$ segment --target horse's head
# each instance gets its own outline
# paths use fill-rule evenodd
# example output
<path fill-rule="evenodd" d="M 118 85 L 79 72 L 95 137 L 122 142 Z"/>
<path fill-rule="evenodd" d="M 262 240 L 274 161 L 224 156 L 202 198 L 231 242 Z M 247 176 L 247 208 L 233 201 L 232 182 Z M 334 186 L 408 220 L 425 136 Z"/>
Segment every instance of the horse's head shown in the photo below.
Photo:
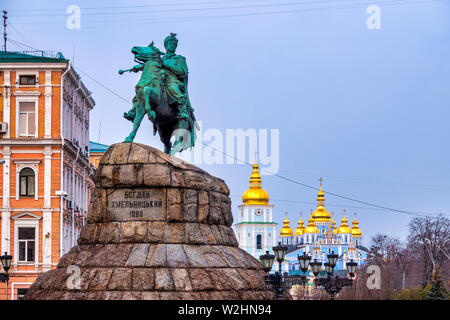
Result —
<path fill-rule="evenodd" d="M 144 62 L 151 60 L 160 59 L 161 55 L 165 54 L 156 47 L 155 48 L 154 43 L 152 40 L 152 43 L 147 47 L 142 47 L 136 46 L 132 47 L 131 52 L 135 55 L 135 59 Z"/>

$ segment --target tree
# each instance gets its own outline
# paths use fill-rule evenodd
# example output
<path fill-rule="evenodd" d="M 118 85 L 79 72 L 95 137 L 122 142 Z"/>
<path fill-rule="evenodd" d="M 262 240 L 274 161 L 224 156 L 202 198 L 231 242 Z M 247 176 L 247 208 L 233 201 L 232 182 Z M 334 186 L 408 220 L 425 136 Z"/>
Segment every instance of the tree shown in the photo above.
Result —
<path fill-rule="evenodd" d="M 371 257 L 377 262 L 381 263 L 385 263 L 389 261 L 392 261 L 398 251 L 398 249 L 401 245 L 401 241 L 397 238 L 378 233 L 372 237 L 372 244 L 369 250 Z"/>
<path fill-rule="evenodd" d="M 408 240 L 412 249 L 420 255 L 420 259 L 422 263 L 422 270 L 423 274 L 422 279 L 422 285 L 425 286 L 431 281 L 433 270 L 445 270 L 445 277 L 447 277 L 447 268 L 442 269 L 441 267 L 448 262 L 450 258 L 448 253 L 450 249 L 450 220 L 442 215 L 435 217 L 419 217 L 412 219 L 409 225 L 410 234 Z"/>
<path fill-rule="evenodd" d="M 404 290 L 406 286 L 406 276 L 409 269 L 409 267 L 414 258 L 414 255 L 411 249 L 406 245 L 401 244 L 399 247 L 394 247 L 395 253 L 395 263 L 396 263 L 401 274 L 401 289 Z"/>
<path fill-rule="evenodd" d="M 448 297 L 448 293 L 442 282 L 440 275 L 439 269 L 435 269 L 433 273 L 433 279 L 430 286 L 425 295 L 425 299 L 428 300 L 446 300 Z"/>

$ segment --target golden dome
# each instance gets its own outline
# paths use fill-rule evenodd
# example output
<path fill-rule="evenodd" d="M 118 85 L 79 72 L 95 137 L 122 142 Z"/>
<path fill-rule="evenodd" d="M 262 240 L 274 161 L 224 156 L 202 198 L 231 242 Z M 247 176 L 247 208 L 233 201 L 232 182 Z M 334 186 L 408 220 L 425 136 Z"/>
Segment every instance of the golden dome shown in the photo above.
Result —
<path fill-rule="evenodd" d="M 287 213 L 286 212 L 286 217 L 284 221 L 283 220 L 284 225 L 280 231 L 280 235 L 281 237 L 285 237 L 292 236 L 293 234 L 292 230 L 289 225 L 290 222 L 287 217 Z"/>
<path fill-rule="evenodd" d="M 352 236 L 355 237 L 361 237 L 362 235 L 362 233 L 359 227 L 359 223 L 356 218 L 356 212 L 355 214 L 355 218 L 352 223 L 353 225 L 351 229 Z"/>
<path fill-rule="evenodd" d="M 242 197 L 243 203 L 246 205 L 268 205 L 269 199 L 268 193 L 261 187 L 261 177 L 259 173 L 258 168 L 259 167 L 256 162 L 253 166 L 253 171 L 250 178 L 250 188 L 245 191 Z"/>
<path fill-rule="evenodd" d="M 318 199 L 317 197 L 318 204 L 317 208 L 314 212 L 312 216 L 314 220 L 314 222 L 330 222 L 331 220 L 331 216 L 329 212 L 325 209 L 324 204 L 325 199 L 324 197 L 324 193 L 322 190 L 322 183 L 323 179 L 321 178 L 319 179 L 320 183 L 320 189 L 318 193 Z"/>
<path fill-rule="evenodd" d="M 334 216 L 332 219 L 333 226 L 332 224 L 333 229 L 333 233 L 336 234 L 338 233 L 338 228 L 336 227 L 336 223 L 334 219 Z"/>
<path fill-rule="evenodd" d="M 340 228 L 339 226 L 338 231 L 338 233 L 341 234 L 351 233 L 351 230 L 347 223 L 348 220 L 346 218 L 344 213 L 343 219 L 342 217 Z"/>
<path fill-rule="evenodd" d="M 304 229 L 305 229 L 303 225 L 304 223 L 302 219 L 302 217 L 300 217 L 300 219 L 298 223 L 298 227 L 296 229 L 294 233 L 294 235 L 303 235 L 304 231 Z M 301 212 L 300 214 L 302 214 Z"/>
<path fill-rule="evenodd" d="M 304 233 L 319 233 L 319 231 L 317 227 L 314 222 L 313 216 L 312 214 L 310 218 L 309 218 L 307 227 L 304 229 Z"/>

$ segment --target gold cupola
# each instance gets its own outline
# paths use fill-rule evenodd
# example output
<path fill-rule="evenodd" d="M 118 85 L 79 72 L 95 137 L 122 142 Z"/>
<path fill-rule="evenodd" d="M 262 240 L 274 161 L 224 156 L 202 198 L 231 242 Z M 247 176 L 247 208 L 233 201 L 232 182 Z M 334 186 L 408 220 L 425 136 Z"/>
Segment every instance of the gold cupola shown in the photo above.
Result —
<path fill-rule="evenodd" d="M 291 227 L 289 225 L 290 222 L 287 217 L 287 213 L 286 212 L 286 217 L 284 221 L 283 220 L 284 225 L 281 229 L 280 232 L 280 236 L 283 237 L 289 237 L 293 235 L 293 233 Z"/>
<path fill-rule="evenodd" d="M 361 237 L 362 235 L 361 229 L 359 227 L 359 223 L 356 218 L 356 214 L 355 212 L 355 217 L 352 223 L 353 227 L 352 225 L 351 232 L 353 237 Z"/>
<path fill-rule="evenodd" d="M 331 231 L 335 234 L 339 233 L 338 232 L 338 228 L 336 226 L 336 221 L 334 219 L 334 212 L 332 212 L 332 223 L 333 231 Z"/>
<path fill-rule="evenodd" d="M 320 190 L 319 190 L 317 199 L 318 203 L 317 209 L 313 213 L 312 217 L 314 220 L 314 222 L 330 222 L 331 220 L 331 216 L 329 212 L 325 209 L 324 204 L 325 199 L 324 197 L 324 193 L 322 190 L 322 183 L 323 179 L 321 178 L 319 179 L 320 183 Z"/>
<path fill-rule="evenodd" d="M 313 215 L 312 213 L 311 216 L 308 221 L 308 225 L 306 227 L 304 231 L 304 233 L 319 233 L 319 231 L 317 227 L 314 222 Z"/>
<path fill-rule="evenodd" d="M 338 233 L 341 234 L 345 234 L 352 233 L 350 228 L 347 223 L 348 221 L 345 216 L 345 213 L 342 219 L 340 227 L 338 229 Z"/>
<path fill-rule="evenodd" d="M 298 222 L 298 226 L 295 231 L 294 234 L 295 235 L 303 235 L 304 231 L 304 229 L 305 229 L 303 225 L 304 225 L 304 223 L 302 219 L 302 212 L 300 212 L 300 220 Z"/>
<path fill-rule="evenodd" d="M 253 171 L 250 178 L 250 188 L 245 191 L 242 197 L 243 203 L 245 205 L 269 205 L 269 198 L 268 194 L 261 186 L 261 177 L 258 169 L 259 167 L 256 161 L 253 167 Z"/>

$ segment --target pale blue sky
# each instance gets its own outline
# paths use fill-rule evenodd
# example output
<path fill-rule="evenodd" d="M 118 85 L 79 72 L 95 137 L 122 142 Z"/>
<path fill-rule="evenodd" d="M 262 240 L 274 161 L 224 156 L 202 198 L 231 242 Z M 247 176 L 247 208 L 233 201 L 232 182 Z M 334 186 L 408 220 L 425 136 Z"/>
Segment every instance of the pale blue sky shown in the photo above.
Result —
<path fill-rule="evenodd" d="M 325 9 L 309 11 L 311 1 L 223 1 L 215 4 L 211 1 L 95 1 L 33 1 L 3 0 L 0 7 L 9 9 L 9 21 L 24 37 L 9 28 L 10 38 L 42 49 L 60 51 L 70 59 L 75 51 L 75 65 L 122 96 L 132 100 L 137 74 L 118 76 L 117 71 L 134 65 L 129 49 L 135 45 L 146 45 L 153 40 L 163 50 L 163 38 L 170 32 L 177 32 L 179 40 L 178 52 L 186 57 L 190 71 L 189 92 L 198 119 L 203 121 L 204 129 L 217 128 L 224 132 L 228 128 L 280 129 L 280 174 L 317 187 L 319 175 L 325 179 L 324 189 L 353 198 L 403 210 L 450 213 L 450 134 L 448 121 L 450 114 L 450 3 L 446 1 L 425 1 L 405 0 L 399 5 L 382 5 L 388 1 L 319 1 Z M 99 125 L 101 121 L 101 143 L 110 144 L 122 141 L 132 126 L 122 116 L 128 105 L 83 75 L 82 79 L 92 92 L 97 104 L 91 115 L 91 139 L 97 142 Z M 293 228 L 297 225 L 299 211 L 307 212 L 314 207 L 317 192 L 270 176 L 263 176 L 263 184 L 272 199 L 296 201 L 306 204 L 274 200 L 276 221 L 281 223 L 287 210 Z M 357 211 L 366 246 L 370 244 L 369 237 L 379 232 L 405 238 L 411 216 L 382 210 L 354 209 L 363 205 L 326 195 L 326 204 L 346 205 L 349 213 Z M 248 184 L 251 168 L 243 165 L 200 165 L 212 174 L 224 178 L 230 187 L 234 212 Z M 69 30 L 65 27 L 66 11 L 22 11 L 41 9 L 63 9 L 72 4 L 82 7 L 81 30 Z M 370 4 L 380 4 L 382 17 L 381 30 L 368 30 L 366 26 L 366 7 Z M 162 7 L 134 7 L 119 9 L 127 12 L 156 11 L 161 12 L 84 15 L 97 12 L 115 12 L 119 10 L 83 10 L 91 7 L 151 5 L 166 4 Z M 151 127 L 145 121 L 136 141 L 162 148 L 159 139 L 152 136 Z M 215 10 L 190 10 L 226 6 L 249 6 L 243 9 Z M 329 211 L 335 211 L 337 220 L 341 218 L 343 207 L 328 206 Z M 349 9 L 329 9 L 349 3 L 365 5 Z M 304 10 L 289 13 L 254 15 L 247 14 L 291 10 Z M 276 3 L 273 7 L 255 7 Z M 9 49 L 19 49 L 9 43 Z"/>

